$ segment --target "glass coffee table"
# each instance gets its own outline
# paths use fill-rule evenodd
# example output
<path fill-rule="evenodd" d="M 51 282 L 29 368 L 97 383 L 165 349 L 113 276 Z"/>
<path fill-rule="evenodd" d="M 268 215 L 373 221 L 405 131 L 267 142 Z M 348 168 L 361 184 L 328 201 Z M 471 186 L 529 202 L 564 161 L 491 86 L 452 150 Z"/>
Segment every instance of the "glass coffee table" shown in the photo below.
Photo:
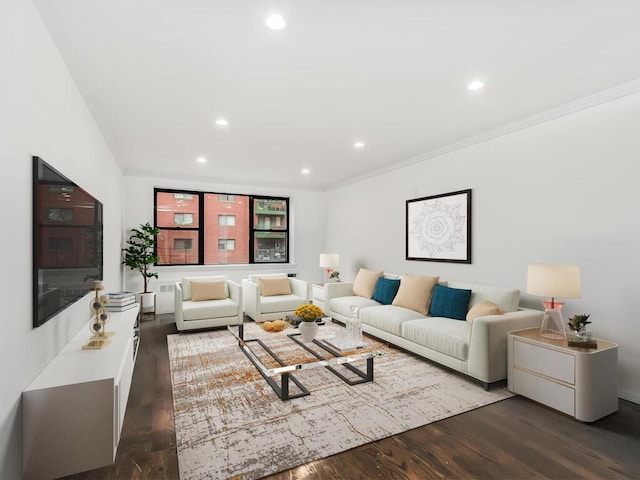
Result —
<path fill-rule="evenodd" d="M 336 348 L 323 340 L 315 339 L 307 344 L 302 341 L 299 333 L 286 334 L 286 330 L 278 335 L 283 335 L 300 348 L 311 355 L 310 361 L 288 364 L 282 359 L 260 338 L 246 339 L 244 335 L 244 324 L 227 326 L 227 328 L 238 340 L 238 345 L 265 380 L 283 401 L 310 395 L 309 390 L 292 374 L 298 371 L 323 367 L 330 371 L 349 385 L 355 385 L 373 381 L 374 375 L 374 358 L 385 355 L 380 351 L 357 351 L 362 347 L 356 346 L 352 349 Z M 265 365 L 259 357 L 258 348 L 274 360 L 280 366 L 271 368 Z M 355 379 L 346 376 L 335 368 L 341 365 L 354 374 Z M 366 367 L 364 371 L 350 364 L 362 360 L 366 360 Z M 289 387 L 290 380 L 300 392 L 291 393 Z M 314 345 L 318 348 L 313 348 L 310 344 Z M 279 376 L 281 381 L 276 381 Z"/>

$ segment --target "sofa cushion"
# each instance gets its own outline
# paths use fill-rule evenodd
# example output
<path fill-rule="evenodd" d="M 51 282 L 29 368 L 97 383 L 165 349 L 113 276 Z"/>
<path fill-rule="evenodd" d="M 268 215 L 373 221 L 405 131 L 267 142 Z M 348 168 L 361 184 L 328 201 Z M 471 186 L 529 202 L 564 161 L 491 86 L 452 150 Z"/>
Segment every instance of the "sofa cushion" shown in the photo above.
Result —
<path fill-rule="evenodd" d="M 224 280 L 200 281 L 192 280 L 190 283 L 192 296 L 191 300 L 195 302 L 209 300 L 219 300 L 227 298 L 229 297 L 226 281 Z"/>
<path fill-rule="evenodd" d="M 495 315 L 501 315 L 505 312 L 497 306 L 492 302 L 488 300 L 485 300 L 473 306 L 469 311 L 466 316 L 466 322 L 472 323 L 475 318 L 484 316 Z"/>
<path fill-rule="evenodd" d="M 227 278 L 224 276 L 201 276 L 197 277 L 182 277 L 181 282 L 183 301 L 191 300 L 192 296 L 191 287 L 191 281 L 196 281 L 203 282 L 220 280 L 224 280 Z"/>
<path fill-rule="evenodd" d="M 476 284 L 460 282 L 449 282 L 448 286 L 455 288 L 471 289 L 472 293 L 469 305 L 471 307 L 485 300 L 489 300 L 498 306 L 506 313 L 516 311 L 518 308 L 520 297 L 520 291 L 516 289 L 510 290 Z"/>
<path fill-rule="evenodd" d="M 430 315 L 436 317 L 445 317 L 460 320 L 465 320 L 467 314 L 469 302 L 472 291 L 467 289 L 457 289 L 440 285 L 435 285 L 429 311 Z"/>
<path fill-rule="evenodd" d="M 407 321 L 422 318 L 426 318 L 421 314 L 413 310 L 402 307 L 390 305 L 381 305 L 374 308 L 363 308 L 360 312 L 360 318 L 363 323 L 392 334 L 400 336 L 402 332 L 402 324 Z"/>
<path fill-rule="evenodd" d="M 353 295 L 371 299 L 373 296 L 377 280 L 383 275 L 383 271 L 376 271 L 360 268 L 357 274 L 352 287 Z"/>
<path fill-rule="evenodd" d="M 350 308 L 352 305 L 360 307 L 361 314 L 364 308 L 372 306 L 380 306 L 381 304 L 374 300 L 358 296 L 345 296 L 343 297 L 337 297 L 330 300 L 330 312 L 333 312 L 349 318 L 353 315 Z"/>
<path fill-rule="evenodd" d="M 262 296 L 288 295 L 292 294 L 289 279 L 286 277 L 275 277 L 271 278 L 265 277 L 258 278 L 259 282 Z"/>
<path fill-rule="evenodd" d="M 471 324 L 465 321 L 456 321 L 449 318 L 439 317 L 427 317 L 423 319 L 405 321 L 402 325 L 402 336 L 406 339 L 441 353 L 463 361 L 467 361 L 469 338 L 470 340 Z"/>
<path fill-rule="evenodd" d="M 381 277 L 377 279 L 377 280 L 372 299 L 384 305 L 391 305 L 399 288 L 400 284 L 400 279 L 390 279 Z"/>
<path fill-rule="evenodd" d="M 429 311 L 429 307 L 434 287 L 438 282 L 439 277 L 402 275 L 399 289 L 392 303 L 392 305 L 408 308 L 421 313 L 426 316 Z"/>
<path fill-rule="evenodd" d="M 261 311 L 263 314 L 285 312 L 292 312 L 299 306 L 307 302 L 302 298 L 295 295 L 276 295 L 272 296 L 261 297 Z"/>
<path fill-rule="evenodd" d="M 237 316 L 239 313 L 239 305 L 228 298 L 221 300 L 208 300 L 195 302 L 191 301 L 183 302 L 183 317 L 185 321 L 194 320 L 199 320 L 216 318 Z"/>

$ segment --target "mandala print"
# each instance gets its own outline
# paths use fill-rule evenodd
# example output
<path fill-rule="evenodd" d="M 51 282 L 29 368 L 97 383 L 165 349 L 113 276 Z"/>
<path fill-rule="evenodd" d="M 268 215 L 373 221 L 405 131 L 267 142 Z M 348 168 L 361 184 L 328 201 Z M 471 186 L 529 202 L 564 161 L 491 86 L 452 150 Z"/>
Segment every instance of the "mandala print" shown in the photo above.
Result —
<path fill-rule="evenodd" d="M 420 250 L 428 252 L 431 258 L 442 252 L 454 252 L 457 245 L 464 244 L 465 238 L 466 216 L 460 214 L 461 204 L 448 205 L 437 200 L 435 202 L 425 203 L 420 213 L 413 221 L 410 232 L 417 241 Z"/>

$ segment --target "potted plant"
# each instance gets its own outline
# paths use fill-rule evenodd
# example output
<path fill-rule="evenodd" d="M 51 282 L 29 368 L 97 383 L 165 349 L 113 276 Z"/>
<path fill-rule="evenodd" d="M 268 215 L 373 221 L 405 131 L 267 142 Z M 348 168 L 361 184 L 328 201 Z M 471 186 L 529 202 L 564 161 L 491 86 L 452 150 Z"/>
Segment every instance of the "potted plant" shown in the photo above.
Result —
<path fill-rule="evenodd" d="M 155 312 L 155 292 L 149 292 L 148 286 L 150 278 L 158 278 L 158 272 L 151 272 L 151 267 L 160 260 L 154 253 L 155 239 L 159 235 L 160 230 L 151 226 L 149 222 L 145 224 L 141 224 L 139 228 L 134 228 L 127 242 L 126 248 L 122 249 L 123 255 L 122 264 L 127 266 L 132 270 L 137 270 L 143 277 L 144 288 L 143 292 L 138 294 L 142 312 Z"/>
<path fill-rule="evenodd" d="M 294 313 L 301 321 L 299 327 L 301 336 L 305 342 L 312 342 L 317 332 L 318 326 L 315 320 L 322 318 L 323 312 L 317 305 L 311 304 L 304 304 L 295 309 Z"/>

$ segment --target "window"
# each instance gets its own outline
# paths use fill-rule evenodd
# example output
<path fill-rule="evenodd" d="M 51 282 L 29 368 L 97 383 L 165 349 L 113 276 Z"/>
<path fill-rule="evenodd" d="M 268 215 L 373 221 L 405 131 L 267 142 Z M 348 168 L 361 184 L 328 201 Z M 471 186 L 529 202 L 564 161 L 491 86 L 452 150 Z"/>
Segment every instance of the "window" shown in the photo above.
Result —
<path fill-rule="evenodd" d="M 235 226 L 235 215 L 219 215 L 218 218 L 218 225 L 221 226 Z"/>
<path fill-rule="evenodd" d="M 191 264 L 208 265 L 266 263 L 289 263 L 288 198 L 281 198 L 189 191 L 185 192 L 166 189 L 155 189 L 155 224 L 160 230 L 157 240 L 158 265 L 187 265 Z"/>
<path fill-rule="evenodd" d="M 177 250 L 192 250 L 193 248 L 193 239 L 189 238 L 175 238 L 174 241 L 174 249 Z"/>
<path fill-rule="evenodd" d="M 218 249 L 221 250 L 235 250 L 235 240 L 231 239 L 221 239 L 219 240 L 218 241 Z"/>
<path fill-rule="evenodd" d="M 194 221 L 194 217 L 192 213 L 174 213 L 174 224 L 177 225 L 193 225 Z"/>

